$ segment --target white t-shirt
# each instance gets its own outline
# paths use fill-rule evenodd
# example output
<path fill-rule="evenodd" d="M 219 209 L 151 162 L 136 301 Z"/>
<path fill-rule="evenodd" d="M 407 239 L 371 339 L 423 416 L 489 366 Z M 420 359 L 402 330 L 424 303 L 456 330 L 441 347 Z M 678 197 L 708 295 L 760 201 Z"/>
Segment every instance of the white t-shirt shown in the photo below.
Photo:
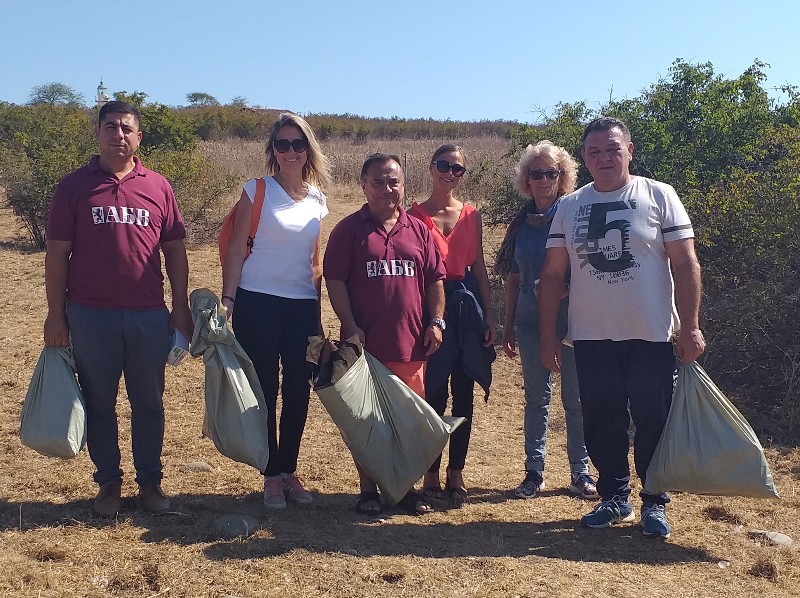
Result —
<path fill-rule="evenodd" d="M 266 194 L 251 254 L 244 262 L 239 286 L 247 290 L 293 299 L 317 299 L 317 293 L 312 281 L 312 257 L 320 232 L 320 222 L 328 213 L 325 195 L 316 187 L 309 184 L 308 196 L 298 201 L 293 200 L 272 177 L 268 176 L 264 179 L 266 183 Z M 251 178 L 243 187 L 252 203 L 255 195 L 256 180 Z"/>
<path fill-rule="evenodd" d="M 566 247 L 569 254 L 571 273 L 569 323 L 570 336 L 575 340 L 625 340 L 638 339 L 656 342 L 668 341 L 673 331 L 675 307 L 673 281 L 664 243 L 694 237 L 691 222 L 674 189 L 670 185 L 635 175 L 630 182 L 620 189 L 612 192 L 597 192 L 591 183 L 562 199 L 551 226 L 547 247 Z"/>

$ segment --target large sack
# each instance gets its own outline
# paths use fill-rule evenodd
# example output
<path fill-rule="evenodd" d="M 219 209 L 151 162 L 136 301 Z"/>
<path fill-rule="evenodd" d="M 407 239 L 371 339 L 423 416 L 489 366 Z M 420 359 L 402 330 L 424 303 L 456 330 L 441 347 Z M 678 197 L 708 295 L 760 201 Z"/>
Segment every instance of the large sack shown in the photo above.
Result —
<path fill-rule="evenodd" d="M 759 440 L 746 420 L 714 384 L 703 369 L 694 361 L 680 367 L 671 407 L 666 424 L 646 474 L 645 493 L 656 494 L 667 491 L 679 491 L 697 494 L 762 498 L 778 498 L 777 492 Z"/>
<path fill-rule="evenodd" d="M 441 453 L 452 431 L 465 420 L 461 418 L 442 418 L 421 398 L 381 363 L 367 352 L 363 352 L 339 379 L 331 385 L 320 387 L 315 386 L 315 390 L 342 435 L 343 439 L 357 461 L 373 481 L 379 486 L 385 502 L 390 505 L 399 502 Z"/>
<path fill-rule="evenodd" d="M 208 289 L 197 289 L 190 294 L 190 304 L 195 331 L 189 349 L 193 356 L 203 356 L 205 367 L 205 414 L 202 433 L 212 440 L 219 452 L 232 460 L 248 464 L 263 472 L 267 466 L 269 455 L 267 428 L 267 412 L 264 396 L 253 365 L 251 361 L 226 325 L 227 315 L 220 307 L 216 295 Z"/>
<path fill-rule="evenodd" d="M 65 458 L 75 457 L 83 447 L 86 441 L 86 421 L 85 408 L 81 390 L 77 381 L 74 362 L 71 352 L 68 348 L 45 347 L 40 356 L 32 377 L 21 412 L 20 435 L 22 444 L 46 456 Z"/>

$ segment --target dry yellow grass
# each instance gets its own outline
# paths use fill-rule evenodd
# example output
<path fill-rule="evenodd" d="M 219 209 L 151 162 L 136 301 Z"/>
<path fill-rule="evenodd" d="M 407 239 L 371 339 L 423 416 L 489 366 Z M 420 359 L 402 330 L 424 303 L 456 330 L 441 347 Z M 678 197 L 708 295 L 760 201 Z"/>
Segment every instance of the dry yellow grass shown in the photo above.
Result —
<path fill-rule="evenodd" d="M 0 293 L 8 303 L 2 317 L 0 407 L 0 596 L 50 597 L 159 596 L 169 597 L 342 596 L 519 596 L 778 596 L 797 595 L 800 565 L 796 551 L 761 545 L 743 533 L 749 527 L 776 530 L 800 539 L 800 450 L 772 446 L 766 451 L 782 498 L 780 502 L 675 495 L 670 511 L 674 537 L 667 543 L 644 540 L 635 524 L 607 530 L 583 530 L 576 522 L 592 505 L 568 495 L 563 412 L 557 399 L 553 404 L 546 471 L 547 489 L 540 498 L 524 501 L 509 499 L 509 491 L 521 480 L 523 403 L 519 362 L 498 356 L 491 400 L 487 405 L 477 397 L 474 430 L 466 472 L 471 502 L 461 510 L 442 509 L 418 519 L 391 511 L 379 520 L 358 516 L 352 509 L 357 486 L 354 467 L 335 427 L 314 395 L 298 471 L 314 494 L 315 503 L 268 513 L 261 505 L 261 476 L 252 468 L 224 459 L 200 433 L 203 414 L 203 364 L 197 359 L 168 370 L 166 398 L 165 490 L 173 496 L 173 512 L 155 517 L 139 510 L 131 497 L 116 520 L 94 518 L 88 505 L 96 490 L 91 480 L 92 466 L 85 451 L 71 461 L 45 458 L 20 445 L 17 431 L 20 406 L 42 344 L 41 332 L 45 311 L 42 252 L 30 252 L 15 243 L 18 233 L 9 213 L 0 213 Z M 215 247 L 198 247 L 190 250 L 191 288 L 205 286 L 219 291 L 220 275 Z M 248 514 L 260 520 L 260 529 L 249 538 L 219 540 L 209 531 L 210 522 L 224 513 Z M 129 445 L 129 412 L 122 389 L 119 409 L 125 497 L 135 495 Z M 328 194 L 332 211 L 324 229 L 362 204 L 358 189 L 338 185 Z M 209 473 L 183 472 L 181 465 L 203 459 L 215 469 Z M 326 328 L 337 329 L 328 301 L 323 300 Z"/>
<path fill-rule="evenodd" d="M 334 138 L 322 142 L 322 148 L 331 161 L 334 183 L 348 187 L 358 186 L 358 177 L 365 158 L 371 153 L 382 152 L 398 155 L 403 162 L 406 178 L 406 192 L 408 201 L 425 201 L 430 188 L 429 160 L 435 150 L 444 143 L 455 143 L 464 147 L 469 172 L 459 190 L 462 195 L 478 205 L 488 199 L 497 177 L 509 175 L 514 164 L 504 157 L 509 149 L 509 141 L 496 135 L 449 140 L 429 140 L 398 139 L 392 140 L 370 139 L 363 143 L 356 143 L 351 140 Z M 237 140 L 202 142 L 203 155 L 208 156 L 244 181 L 249 178 L 263 173 L 265 159 L 263 142 Z"/>

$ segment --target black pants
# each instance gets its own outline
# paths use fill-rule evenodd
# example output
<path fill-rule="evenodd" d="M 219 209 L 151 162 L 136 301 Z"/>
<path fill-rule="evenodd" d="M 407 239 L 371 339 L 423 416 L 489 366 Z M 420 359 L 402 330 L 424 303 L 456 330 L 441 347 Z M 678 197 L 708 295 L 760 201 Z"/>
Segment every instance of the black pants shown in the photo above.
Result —
<path fill-rule="evenodd" d="M 473 414 L 473 406 L 474 380 L 465 374 L 459 361 L 450 373 L 450 390 L 452 397 L 451 415 L 455 417 L 465 417 L 466 421 L 457 428 L 450 437 L 448 469 L 459 471 L 464 469 L 470 439 Z M 438 389 L 426 389 L 426 400 L 440 416 L 444 415 L 448 398 L 448 388 L 446 383 Z M 428 470 L 432 472 L 438 472 L 440 468 L 441 454 Z M 435 353 L 430 358 L 435 359 Z"/>
<path fill-rule="evenodd" d="M 587 451 L 599 474 L 597 487 L 603 501 L 616 496 L 627 499 L 630 494 L 629 441 L 628 430 L 631 417 L 636 427 L 634 442 L 634 463 L 637 474 L 644 485 L 647 470 L 667 419 L 672 399 L 677 363 L 671 343 L 636 340 L 616 341 L 603 340 L 599 341 L 574 341 L 574 348 L 584 426 L 584 435 Z M 668 495 L 642 495 L 645 504 L 670 502 Z"/>
<path fill-rule="evenodd" d="M 311 371 L 305 360 L 308 337 L 317 334 L 319 321 L 318 301 L 313 299 L 291 299 L 249 291 L 238 288 L 233 317 L 233 329 L 237 339 L 253 363 L 266 400 L 270 456 L 264 475 L 274 476 L 283 473 L 295 473 L 300 445 L 308 413 Z M 279 385 L 279 362 L 282 368 L 280 433 L 278 436 L 276 410 Z"/>

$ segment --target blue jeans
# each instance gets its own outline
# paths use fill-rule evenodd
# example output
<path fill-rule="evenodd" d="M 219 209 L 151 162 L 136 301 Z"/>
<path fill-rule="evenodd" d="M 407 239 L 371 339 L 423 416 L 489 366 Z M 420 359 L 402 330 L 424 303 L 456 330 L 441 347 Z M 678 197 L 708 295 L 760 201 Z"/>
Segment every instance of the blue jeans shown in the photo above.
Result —
<path fill-rule="evenodd" d="M 308 337 L 318 334 L 319 320 L 319 305 L 316 299 L 292 299 L 249 291 L 239 288 L 236 295 L 236 302 L 233 314 L 233 328 L 236 338 L 252 361 L 264 394 L 267 410 L 267 428 L 269 447 L 269 460 L 264 475 L 272 476 L 296 471 L 301 441 L 306 423 L 309 403 L 311 370 L 305 359 Z M 279 434 L 276 411 L 279 386 L 279 363 L 282 368 L 280 387 L 282 399 Z"/>
<path fill-rule="evenodd" d="M 516 320 L 517 342 L 522 365 L 525 401 L 524 422 L 525 450 L 526 457 L 525 470 L 543 473 L 546 454 L 546 441 L 549 412 L 552 396 L 552 374 L 542 363 L 540 357 L 540 330 L 536 306 L 522 291 L 518 299 Z M 561 399 L 564 407 L 567 439 L 567 454 L 572 476 L 587 474 L 589 470 L 589 459 L 584 441 L 583 416 L 573 350 L 563 345 L 562 357 L 564 362 L 561 369 Z M 566 322 L 567 302 L 563 302 L 559 318 L 559 332 L 562 339 L 566 332 Z"/>
<path fill-rule="evenodd" d="M 96 468 L 94 479 L 97 484 L 120 483 L 123 474 L 120 464 L 116 402 L 120 378 L 124 374 L 126 388 L 131 409 L 131 435 L 134 466 L 137 473 L 136 482 L 141 485 L 158 484 L 162 478 L 161 454 L 164 435 L 164 410 L 163 406 L 164 370 L 170 347 L 169 314 L 167 310 L 139 311 L 94 308 L 71 303 L 67 307 L 68 323 L 79 382 L 83 392 L 87 414 L 87 444 L 90 456 Z"/>
<path fill-rule="evenodd" d="M 637 340 L 615 341 L 606 340 L 590 341 L 574 341 L 575 354 L 583 408 L 586 443 L 590 456 L 599 474 L 597 489 L 603 500 L 609 500 L 615 495 L 627 499 L 631 493 L 628 455 L 630 443 L 628 432 L 631 417 L 636 427 L 634 442 L 634 461 L 637 474 L 644 485 L 647 470 L 667 419 L 671 404 L 677 365 L 671 343 Z M 644 504 L 666 504 L 669 500 L 668 494 L 650 495 L 640 493 Z"/>

